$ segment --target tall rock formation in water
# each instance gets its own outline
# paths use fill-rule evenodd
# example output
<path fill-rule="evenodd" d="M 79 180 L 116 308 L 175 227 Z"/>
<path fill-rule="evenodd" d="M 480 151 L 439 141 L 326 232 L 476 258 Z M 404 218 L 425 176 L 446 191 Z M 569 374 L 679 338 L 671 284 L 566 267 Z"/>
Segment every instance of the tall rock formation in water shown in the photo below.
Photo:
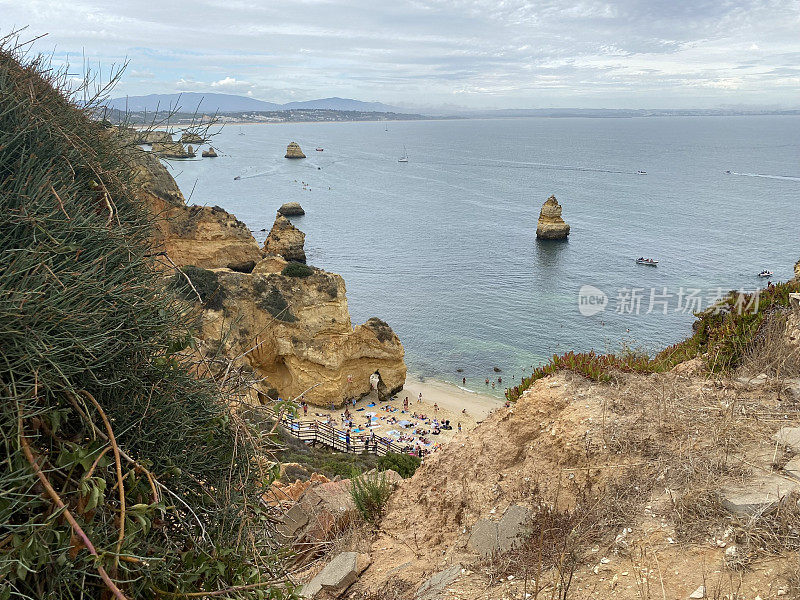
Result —
<path fill-rule="evenodd" d="M 561 218 L 562 208 L 553 194 L 546 201 L 542 207 L 538 221 L 536 233 L 537 238 L 550 240 L 559 239 L 566 239 L 570 231 L 570 226 Z"/>
<path fill-rule="evenodd" d="M 295 142 L 291 142 L 287 147 L 285 158 L 292 159 L 306 158 L 299 145 Z"/>

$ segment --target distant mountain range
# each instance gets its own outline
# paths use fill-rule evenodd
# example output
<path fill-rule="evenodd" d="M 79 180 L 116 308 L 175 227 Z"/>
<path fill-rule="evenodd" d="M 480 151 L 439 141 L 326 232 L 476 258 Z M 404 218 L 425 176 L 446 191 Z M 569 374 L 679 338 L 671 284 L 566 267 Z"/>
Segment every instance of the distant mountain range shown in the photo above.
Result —
<path fill-rule="evenodd" d="M 212 113 L 233 114 L 299 110 L 354 111 L 364 113 L 393 113 L 397 116 L 412 114 L 418 117 L 420 112 L 429 117 L 484 118 L 544 117 L 622 118 L 641 117 L 745 115 L 764 114 L 800 114 L 800 109 L 750 108 L 670 109 L 608 109 L 574 108 L 504 109 L 489 109 L 479 110 L 450 106 L 446 107 L 408 108 L 336 97 L 281 104 L 259 100 L 250 97 L 230 94 L 186 92 L 178 94 L 155 94 L 111 99 L 107 104 L 108 108 L 131 113 L 166 111 L 191 115 L 196 112 L 208 114 Z"/>
<path fill-rule="evenodd" d="M 347 111 L 378 112 L 405 112 L 401 109 L 377 102 L 365 102 L 357 100 L 336 97 L 280 104 L 259 100 L 249 97 L 229 94 L 187 92 L 178 94 L 154 94 L 111 99 L 107 104 L 110 108 L 131 112 L 140 112 L 171 111 L 185 113 L 230 113 L 289 110 L 317 109 Z"/>

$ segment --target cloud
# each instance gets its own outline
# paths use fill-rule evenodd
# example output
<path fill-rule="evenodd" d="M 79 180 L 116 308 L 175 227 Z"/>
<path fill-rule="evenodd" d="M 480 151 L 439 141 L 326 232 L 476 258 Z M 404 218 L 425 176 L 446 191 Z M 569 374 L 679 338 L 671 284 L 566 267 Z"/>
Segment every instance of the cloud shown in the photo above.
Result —
<path fill-rule="evenodd" d="M 800 47 L 800 0 L 744 0 L 676 2 L 672 0 L 405 0 L 387 3 L 370 0 L 307 0 L 290 3 L 254 3 L 243 0 L 177 0 L 154 5 L 144 0 L 110 3 L 99 0 L 74 0 L 68 4 L 54 0 L 0 0 L 3 24 L 28 24 L 31 37 L 47 31 L 49 35 L 35 47 L 81 57 L 106 65 L 129 60 L 131 66 L 119 90 L 124 95 L 184 90 L 238 93 L 277 102 L 328 96 L 340 96 L 405 104 L 447 102 L 456 94 L 474 106 L 521 106 L 575 105 L 577 100 L 597 106 L 695 106 L 744 100 L 797 105 L 791 77 L 776 77 L 771 70 L 796 65 Z"/>
<path fill-rule="evenodd" d="M 246 81 L 237 80 L 235 77 L 225 77 L 223 79 L 210 83 L 210 87 L 218 90 L 218 91 L 241 92 L 247 92 L 252 88 L 252 84 Z"/>

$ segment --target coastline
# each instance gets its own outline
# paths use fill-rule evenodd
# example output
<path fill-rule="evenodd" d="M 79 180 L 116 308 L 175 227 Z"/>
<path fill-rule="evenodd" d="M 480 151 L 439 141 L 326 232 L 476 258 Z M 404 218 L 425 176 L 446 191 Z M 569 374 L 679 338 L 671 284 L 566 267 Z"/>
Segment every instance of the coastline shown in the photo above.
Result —
<path fill-rule="evenodd" d="M 421 392 L 423 396 L 423 403 L 432 407 L 435 402 L 440 408 L 456 415 L 462 415 L 461 411 L 466 408 L 469 420 L 479 422 L 495 409 L 504 405 L 505 399 L 465 388 L 447 381 L 421 377 L 408 373 L 403 389 L 396 395 L 401 401 L 406 396 L 415 402 Z"/>
<path fill-rule="evenodd" d="M 374 392 L 357 401 L 355 405 L 334 409 L 310 406 L 308 416 L 298 415 L 301 421 L 327 420 L 332 418 L 332 425 L 338 429 L 346 428 L 344 416 L 345 407 L 351 411 L 355 435 L 364 435 L 370 431 L 399 443 L 414 447 L 421 444 L 429 451 L 435 450 L 442 445 L 471 431 L 493 411 L 504 406 L 505 400 L 465 389 L 446 381 L 428 379 L 424 381 L 412 374 L 408 374 L 402 390 L 387 402 L 377 403 Z M 442 429 L 438 435 L 415 435 L 416 428 L 432 431 L 431 423 L 435 419 L 442 423 L 449 419 L 452 429 Z M 373 426 L 365 431 L 363 422 L 368 413 L 374 414 Z M 408 412 L 403 411 L 403 402 L 406 396 L 409 400 Z M 397 421 L 406 421 L 414 424 L 409 427 L 404 427 Z M 422 402 L 418 400 L 422 393 Z M 420 439 L 425 438 L 427 443 Z"/>

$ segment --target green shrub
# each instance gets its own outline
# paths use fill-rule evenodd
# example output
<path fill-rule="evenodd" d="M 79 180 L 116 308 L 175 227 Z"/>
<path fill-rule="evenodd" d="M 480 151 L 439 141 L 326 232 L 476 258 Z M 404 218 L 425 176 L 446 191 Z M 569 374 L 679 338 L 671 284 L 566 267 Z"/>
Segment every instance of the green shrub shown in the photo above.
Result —
<path fill-rule="evenodd" d="M 270 476 L 253 468 L 265 458 L 257 431 L 230 411 L 228 399 L 212 381 L 201 379 L 178 353 L 191 341 L 186 303 L 164 288 L 161 272 L 155 267 L 151 217 L 138 198 L 132 168 L 142 155 L 130 145 L 130 136 L 92 120 L 96 106 L 76 107 L 54 86 L 67 84 L 66 70 L 60 76 L 40 59 L 27 63 L 0 43 L 0 380 L 0 598 L 98 599 L 124 596 L 130 599 L 179 598 L 210 594 L 230 598 L 287 596 L 284 572 L 267 519 L 257 507 Z"/>
<path fill-rule="evenodd" d="M 289 262 L 283 269 L 281 274 L 285 276 L 304 278 L 314 274 L 314 269 L 305 264 L 298 262 Z"/>
<path fill-rule="evenodd" d="M 197 294 L 199 294 L 204 307 L 214 310 L 222 310 L 226 292 L 219 282 L 218 274 L 216 272 L 200 268 L 192 265 L 181 267 L 182 273 L 177 273 L 169 280 L 168 287 L 176 291 L 182 299 L 192 301 L 198 301 Z M 191 282 L 190 286 L 187 277 Z"/>
<path fill-rule="evenodd" d="M 363 475 L 353 472 L 351 476 L 351 482 L 350 493 L 357 509 L 365 521 L 374 524 L 379 520 L 383 513 L 385 505 L 393 490 L 393 485 L 382 471 Z"/>
<path fill-rule="evenodd" d="M 681 362 L 706 354 L 706 367 L 713 372 L 732 370 L 740 366 L 748 350 L 753 343 L 766 316 L 776 309 L 789 307 L 789 294 L 800 291 L 800 282 L 790 281 L 777 284 L 753 294 L 742 294 L 732 291 L 714 306 L 696 315 L 697 319 L 693 325 L 693 335 L 680 343 L 667 347 L 653 357 L 640 353 L 627 352 L 619 355 L 609 354 L 567 352 L 562 355 L 554 355 L 548 363 L 535 369 L 531 376 L 523 379 L 520 385 L 507 389 L 506 397 L 514 402 L 537 380 L 563 370 L 569 370 L 594 381 L 610 381 L 615 371 L 647 374 L 668 371 Z"/>
<path fill-rule="evenodd" d="M 297 318 L 290 312 L 288 303 L 282 293 L 275 287 L 268 287 L 261 281 L 257 281 L 253 288 L 258 295 L 257 305 L 268 312 L 278 320 L 291 323 L 297 321 Z"/>
<path fill-rule="evenodd" d="M 421 464 L 421 459 L 415 456 L 403 453 L 397 453 L 389 452 L 378 459 L 377 463 L 379 471 L 391 470 L 395 471 L 404 478 L 410 478 Z"/>

